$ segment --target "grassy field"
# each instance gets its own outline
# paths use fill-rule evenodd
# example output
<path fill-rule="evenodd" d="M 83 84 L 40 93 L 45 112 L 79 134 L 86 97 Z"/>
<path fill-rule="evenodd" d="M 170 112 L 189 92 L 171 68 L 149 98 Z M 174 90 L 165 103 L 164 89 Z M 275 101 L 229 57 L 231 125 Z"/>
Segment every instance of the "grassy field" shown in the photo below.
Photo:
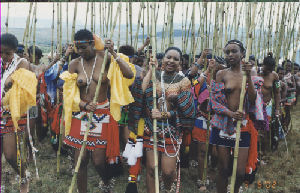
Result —
<path fill-rule="evenodd" d="M 283 141 L 280 142 L 278 151 L 270 153 L 264 158 L 269 164 L 259 167 L 255 182 L 243 191 L 247 193 L 300 193 L 300 139 L 300 121 L 298 118 L 300 115 L 300 102 L 296 108 L 295 106 L 292 114 L 293 118 L 293 129 L 289 134 L 287 138 L 289 153 L 287 157 L 285 145 Z M 56 171 L 56 158 L 55 153 L 50 144 L 50 139 L 46 138 L 43 142 L 36 145 L 39 150 L 37 157 L 37 163 L 41 180 L 37 181 L 34 174 L 34 166 L 32 162 L 28 168 L 32 175 L 31 179 L 30 190 L 31 193 L 40 193 L 44 192 L 51 193 L 63 193 L 68 192 L 68 188 L 71 182 L 72 175 L 71 162 L 67 157 L 62 157 L 61 162 L 61 171 L 60 176 L 57 176 Z M 10 166 L 6 163 L 4 158 L 2 156 L 2 186 L 5 185 L 5 193 L 18 193 L 18 185 L 15 179 L 15 173 Z M 188 193 L 197 193 L 197 188 L 195 182 L 197 178 L 196 168 L 181 169 L 181 192 Z M 93 193 L 98 193 L 102 192 L 98 189 L 99 178 L 91 163 L 88 168 L 88 192 Z M 124 193 L 127 185 L 127 166 L 124 166 L 124 174 L 120 177 L 116 178 L 116 185 L 114 189 L 114 193 Z M 145 169 L 143 168 L 140 182 L 138 184 L 138 188 L 140 193 L 146 192 L 145 179 Z M 216 188 L 214 188 L 208 192 L 214 193 Z M 274 186 L 269 186 L 269 183 Z"/>

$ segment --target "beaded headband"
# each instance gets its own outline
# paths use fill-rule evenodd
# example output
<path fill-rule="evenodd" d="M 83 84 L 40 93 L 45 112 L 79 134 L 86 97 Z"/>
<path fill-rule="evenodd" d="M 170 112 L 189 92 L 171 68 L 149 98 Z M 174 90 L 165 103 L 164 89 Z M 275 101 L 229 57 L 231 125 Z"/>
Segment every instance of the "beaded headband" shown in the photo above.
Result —
<path fill-rule="evenodd" d="M 89 43 L 95 41 L 93 40 L 77 40 L 79 41 L 74 41 L 74 44 L 83 43 Z"/>
<path fill-rule="evenodd" d="M 230 41 L 228 41 L 226 45 L 225 46 L 225 47 L 230 44 L 235 44 L 239 46 L 244 52 L 245 50 L 245 49 L 242 43 L 238 41 L 232 40 Z"/>

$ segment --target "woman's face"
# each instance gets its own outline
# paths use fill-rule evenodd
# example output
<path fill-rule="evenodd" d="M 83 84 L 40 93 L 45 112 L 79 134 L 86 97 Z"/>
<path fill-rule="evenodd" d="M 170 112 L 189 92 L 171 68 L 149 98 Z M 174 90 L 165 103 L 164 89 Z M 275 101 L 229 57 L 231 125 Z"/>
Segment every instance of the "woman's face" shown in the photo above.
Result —
<path fill-rule="evenodd" d="M 292 63 L 291 62 L 287 62 L 286 65 L 286 70 L 287 72 L 291 72 L 292 67 Z"/>
<path fill-rule="evenodd" d="M 228 44 L 224 49 L 225 59 L 230 66 L 238 64 L 240 64 L 241 60 L 243 57 L 243 53 L 241 51 L 240 47 L 238 45 L 234 44 Z"/>
<path fill-rule="evenodd" d="M 284 76 L 285 72 L 284 74 L 284 70 L 279 70 L 278 73 L 279 79 L 282 80 Z"/>
<path fill-rule="evenodd" d="M 271 68 L 267 65 L 263 65 L 262 71 L 263 69 L 263 74 L 266 75 L 270 73 L 272 73 L 273 69 Z"/>
<path fill-rule="evenodd" d="M 168 72 L 173 72 L 177 71 L 179 66 L 180 66 L 181 63 L 180 54 L 178 51 L 174 50 L 169 50 L 165 55 L 162 61 L 162 65 L 165 71 Z"/>
<path fill-rule="evenodd" d="M 9 63 L 13 60 L 14 56 L 14 54 L 16 50 L 4 45 L 1 45 L 1 57 L 4 63 Z"/>
<path fill-rule="evenodd" d="M 87 60 L 93 57 L 94 57 L 94 42 L 90 43 L 86 42 L 88 43 L 77 43 L 75 44 L 77 51 L 78 54 L 83 58 Z"/>
<path fill-rule="evenodd" d="M 30 53 L 29 55 L 29 59 L 30 63 L 33 63 L 33 53 Z M 36 65 L 40 63 L 39 60 L 40 62 L 40 58 L 37 56 L 35 56 L 35 63 Z"/>

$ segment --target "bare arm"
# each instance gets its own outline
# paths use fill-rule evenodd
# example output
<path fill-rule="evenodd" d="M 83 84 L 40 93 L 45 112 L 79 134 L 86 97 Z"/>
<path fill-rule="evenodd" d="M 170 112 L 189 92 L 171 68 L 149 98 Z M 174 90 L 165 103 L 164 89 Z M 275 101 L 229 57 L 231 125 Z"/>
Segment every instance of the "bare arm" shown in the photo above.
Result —
<path fill-rule="evenodd" d="M 142 89 L 144 93 L 152 77 L 152 69 L 154 64 L 157 68 L 158 64 L 157 62 L 158 61 L 152 62 L 152 58 L 150 58 L 149 67 L 149 68 L 146 75 L 145 76 L 142 83 Z"/>
<path fill-rule="evenodd" d="M 282 81 L 281 84 L 282 82 L 281 87 L 282 91 L 281 92 L 281 101 L 282 103 L 286 101 L 287 91 L 287 84 L 286 83 Z"/>
<path fill-rule="evenodd" d="M 138 53 L 140 56 L 141 52 L 143 52 L 144 48 L 150 44 L 150 39 L 151 38 L 147 37 L 145 43 L 138 49 Z"/>
<path fill-rule="evenodd" d="M 114 44 L 112 40 L 105 40 L 105 44 L 104 48 L 107 49 L 110 54 L 109 53 L 108 57 L 111 58 L 110 56 L 112 55 L 118 64 L 122 73 L 124 77 L 130 79 L 134 77 L 134 74 L 126 61 L 125 62 L 122 58 L 118 57 L 117 53 L 115 52 L 113 48 L 114 48 Z M 108 63 L 110 60 L 109 58 Z"/>
<path fill-rule="evenodd" d="M 256 97 L 256 93 L 257 94 L 252 81 L 251 76 L 252 67 L 250 63 L 244 63 L 243 61 L 242 68 L 244 72 L 245 70 L 247 81 L 246 79 L 248 86 L 248 91 L 247 89 L 248 97 L 249 99 L 251 104 L 255 104 Z"/>
<path fill-rule="evenodd" d="M 280 107 L 280 87 L 279 85 L 275 85 L 273 88 L 274 97 L 275 103 L 275 111 L 279 111 Z M 276 72 L 273 72 L 274 76 L 275 76 L 274 81 L 278 82 L 279 80 L 279 78 Z"/>

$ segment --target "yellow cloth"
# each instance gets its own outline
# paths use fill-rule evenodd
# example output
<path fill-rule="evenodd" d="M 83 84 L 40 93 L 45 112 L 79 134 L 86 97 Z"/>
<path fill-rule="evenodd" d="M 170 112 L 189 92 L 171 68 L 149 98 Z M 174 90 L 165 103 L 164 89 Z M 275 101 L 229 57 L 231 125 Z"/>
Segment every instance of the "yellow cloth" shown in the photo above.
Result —
<path fill-rule="evenodd" d="M 144 132 L 145 122 L 144 118 L 141 118 L 138 123 L 138 127 L 137 136 L 134 132 L 130 131 L 129 138 L 134 140 L 135 141 L 137 140 L 135 139 L 139 136 L 140 137 L 144 136 Z"/>
<path fill-rule="evenodd" d="M 67 71 L 64 71 L 60 76 L 61 79 L 65 81 L 63 87 L 64 111 L 65 115 L 64 120 L 65 118 L 65 135 L 69 135 L 71 127 L 72 116 L 72 112 L 76 112 L 80 111 L 79 102 L 80 104 L 80 91 L 76 83 L 77 79 L 77 73 L 74 73 L 72 74 Z"/>
<path fill-rule="evenodd" d="M 32 106 L 36 105 L 37 80 L 35 73 L 32 72 L 23 68 L 19 68 L 21 69 L 16 70 L 11 76 L 13 84 L 11 89 L 7 92 L 3 100 L 3 107 L 8 106 L 14 126 L 16 131 L 19 129 L 18 124 L 18 120 L 20 119 L 21 115 L 25 114 L 28 109 Z"/>
<path fill-rule="evenodd" d="M 108 73 L 108 79 L 110 80 L 111 92 L 110 107 L 110 111 L 113 117 L 118 122 L 121 118 L 121 111 L 120 107 L 131 103 L 134 102 L 134 99 L 130 92 L 129 87 L 134 81 L 135 80 L 136 70 L 134 65 L 130 63 L 129 62 L 129 58 L 126 56 L 122 54 L 118 54 L 122 59 L 126 61 L 134 74 L 133 78 L 130 79 L 124 78 L 119 66 L 116 61 L 115 61 L 113 56 L 111 56 L 111 62 Z"/>

